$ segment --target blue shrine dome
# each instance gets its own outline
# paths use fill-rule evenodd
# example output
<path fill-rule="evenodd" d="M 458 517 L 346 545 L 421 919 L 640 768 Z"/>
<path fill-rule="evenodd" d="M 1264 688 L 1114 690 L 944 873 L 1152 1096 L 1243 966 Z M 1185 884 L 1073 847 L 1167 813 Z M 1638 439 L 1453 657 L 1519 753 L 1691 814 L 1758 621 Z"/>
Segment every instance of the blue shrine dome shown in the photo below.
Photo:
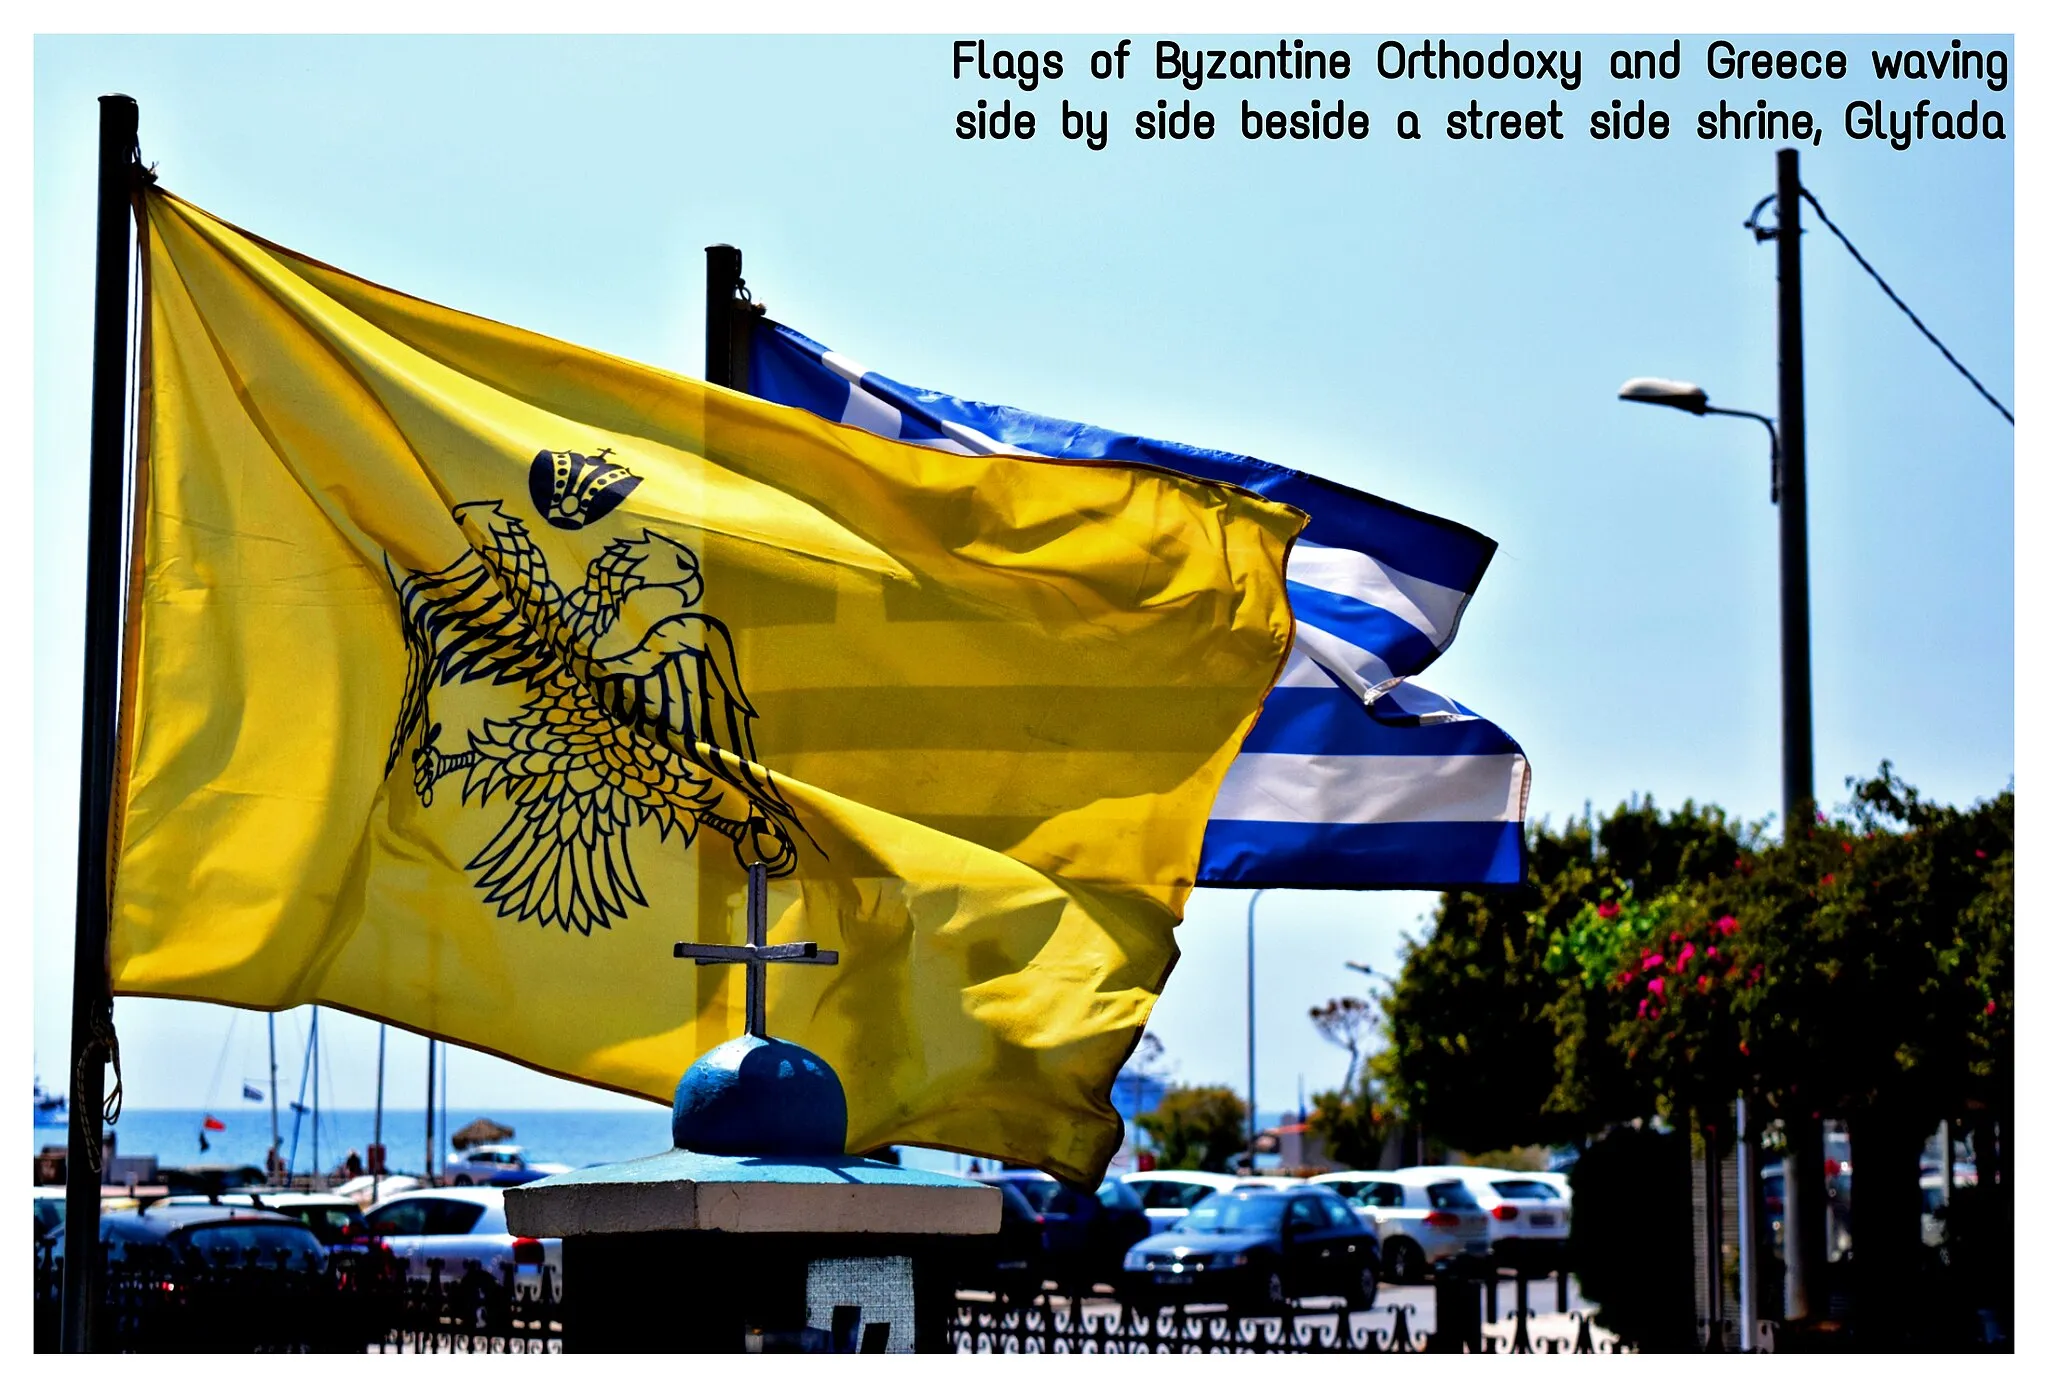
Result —
<path fill-rule="evenodd" d="M 744 1035 L 712 1048 L 692 1064 L 677 1084 L 671 1130 L 676 1147 L 697 1152 L 726 1155 L 843 1155 L 847 1124 L 847 1103 L 840 1079 L 822 1058 L 802 1047 L 783 1040 Z"/>

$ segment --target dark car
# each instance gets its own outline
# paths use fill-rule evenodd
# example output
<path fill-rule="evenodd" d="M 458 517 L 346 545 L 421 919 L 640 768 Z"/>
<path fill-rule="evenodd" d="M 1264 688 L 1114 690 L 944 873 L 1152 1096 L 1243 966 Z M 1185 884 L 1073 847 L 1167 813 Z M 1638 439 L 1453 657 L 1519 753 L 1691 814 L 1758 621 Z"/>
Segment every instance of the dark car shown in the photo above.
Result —
<path fill-rule="evenodd" d="M 1003 1191 L 1002 1225 L 991 1262 L 963 1271 L 962 1284 L 995 1291 L 1006 1298 L 1032 1299 L 1049 1279 L 1070 1295 L 1085 1294 L 1099 1283 L 1118 1284 L 1126 1250 L 1150 1231 L 1139 1197 L 1119 1180 L 1107 1180 L 1093 1192 L 1068 1186 L 1037 1171 L 1007 1171 L 979 1178 Z"/>
<path fill-rule="evenodd" d="M 324 1271 L 328 1255 L 319 1240 L 302 1223 L 275 1213 L 210 1204 L 156 1209 L 140 1214 L 106 1214 L 100 1219 L 100 1239 L 106 1247 L 109 1267 L 118 1267 L 131 1262 L 163 1268 L 209 1266 L 250 1266 L 296 1272 Z M 65 1228 L 54 1234 L 54 1255 L 65 1256 Z"/>
<path fill-rule="evenodd" d="M 1124 1300 L 1135 1309 L 1150 1310 L 1164 1303 L 1220 1303 L 1242 1312 L 1274 1312 L 1296 1300 L 1317 1296 L 1341 1296 L 1350 1309 L 1370 1309 L 1376 1298 L 1380 1275 L 1378 1243 L 1372 1229 L 1335 1193 L 1307 1185 L 1285 1189 L 1247 1188 L 1212 1194 L 1167 1232 L 1149 1237 L 1132 1246 L 1124 1261 Z"/>

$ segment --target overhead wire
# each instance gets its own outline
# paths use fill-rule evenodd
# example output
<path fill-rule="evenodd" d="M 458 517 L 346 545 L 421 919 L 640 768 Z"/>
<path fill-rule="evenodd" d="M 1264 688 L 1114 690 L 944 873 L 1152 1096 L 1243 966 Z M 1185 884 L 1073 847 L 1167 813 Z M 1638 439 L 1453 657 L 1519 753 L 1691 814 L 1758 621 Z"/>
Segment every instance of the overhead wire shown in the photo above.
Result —
<path fill-rule="evenodd" d="M 1899 296 L 1831 218 L 1811 192 L 1802 185 L 1800 194 L 1812 207 L 1823 223 L 1841 242 L 1855 260 L 1914 325 L 1941 353 L 1946 360 L 2010 423 L 2015 423 L 2013 413 L 1982 384 Z"/>

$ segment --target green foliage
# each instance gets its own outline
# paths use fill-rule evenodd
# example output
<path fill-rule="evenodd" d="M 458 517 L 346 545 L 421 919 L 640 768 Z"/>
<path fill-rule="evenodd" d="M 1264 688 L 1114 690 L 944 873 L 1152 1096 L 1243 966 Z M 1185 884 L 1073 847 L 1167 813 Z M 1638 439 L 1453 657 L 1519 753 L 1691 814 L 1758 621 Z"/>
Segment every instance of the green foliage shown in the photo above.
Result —
<path fill-rule="evenodd" d="M 1223 1086 L 1176 1086 L 1168 1091 L 1154 1111 L 1138 1116 L 1135 1121 L 1154 1146 L 1161 1168 L 1226 1172 L 1232 1158 L 1245 1150 L 1247 1114 L 1244 1102 L 1233 1090 Z"/>
<path fill-rule="evenodd" d="M 1648 798 L 1619 807 L 1601 823 L 1597 851 L 1589 823 L 1570 821 L 1560 833 L 1543 824 L 1530 830 L 1529 879 L 1521 888 L 1444 894 L 1428 938 L 1408 942 L 1400 980 L 1384 1004 L 1390 1045 L 1374 1063 L 1396 1105 L 1449 1145 L 1469 1150 L 1575 1141 L 1609 1123 L 1654 1110 L 1654 1091 L 1646 1075 L 1611 1040 L 1624 1003 L 1605 986 L 1630 937 L 1593 930 L 1602 903 L 1649 898 L 1697 874 L 1724 870 L 1742 855 L 1753 832 L 1731 823 L 1719 809 L 1688 804 L 1664 813 Z"/>
<path fill-rule="evenodd" d="M 1392 1125 L 1392 1117 L 1368 1084 L 1354 1092 L 1334 1091 L 1315 1094 L 1306 1125 L 1310 1134 L 1320 1139 L 1331 1160 L 1342 1170 L 1375 1167 Z"/>
<path fill-rule="evenodd" d="M 1436 1136 L 1467 1149 L 1578 1139 L 1613 1123 L 1660 1113 L 1676 1119 L 1745 1088 L 1778 1110 L 1852 1115 L 1885 1106 L 1892 1120 L 1927 1126 L 1976 1102 L 2010 1112 L 2012 1062 L 2013 792 L 1965 809 L 1928 804 L 1884 765 L 1874 779 L 1852 783 L 1852 808 L 1843 822 L 1819 821 L 1775 845 L 1711 807 L 1662 812 L 1648 799 L 1616 809 L 1594 838 L 1583 823 L 1532 830 L 1529 882 L 1512 890 L 1444 895 L 1430 936 L 1409 944 L 1400 981 L 1385 1005 L 1390 1047 L 1374 1064 L 1395 1102 Z"/>

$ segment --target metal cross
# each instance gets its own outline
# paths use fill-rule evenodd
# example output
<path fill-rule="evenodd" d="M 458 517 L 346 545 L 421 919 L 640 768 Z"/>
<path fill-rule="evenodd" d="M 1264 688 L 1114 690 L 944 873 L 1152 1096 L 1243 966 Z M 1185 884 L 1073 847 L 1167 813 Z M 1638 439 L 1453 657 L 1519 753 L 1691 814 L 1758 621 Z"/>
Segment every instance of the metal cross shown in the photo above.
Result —
<path fill-rule="evenodd" d="M 838 963 L 838 951 L 820 949 L 814 941 L 768 946 L 766 909 L 767 871 L 764 863 L 756 862 L 748 867 L 747 906 L 748 943 L 740 946 L 678 942 L 674 946 L 675 958 L 692 958 L 700 966 L 731 963 L 742 964 L 746 967 L 746 1034 L 767 1039 L 766 1008 L 766 966 L 773 962 L 830 965 Z"/>

